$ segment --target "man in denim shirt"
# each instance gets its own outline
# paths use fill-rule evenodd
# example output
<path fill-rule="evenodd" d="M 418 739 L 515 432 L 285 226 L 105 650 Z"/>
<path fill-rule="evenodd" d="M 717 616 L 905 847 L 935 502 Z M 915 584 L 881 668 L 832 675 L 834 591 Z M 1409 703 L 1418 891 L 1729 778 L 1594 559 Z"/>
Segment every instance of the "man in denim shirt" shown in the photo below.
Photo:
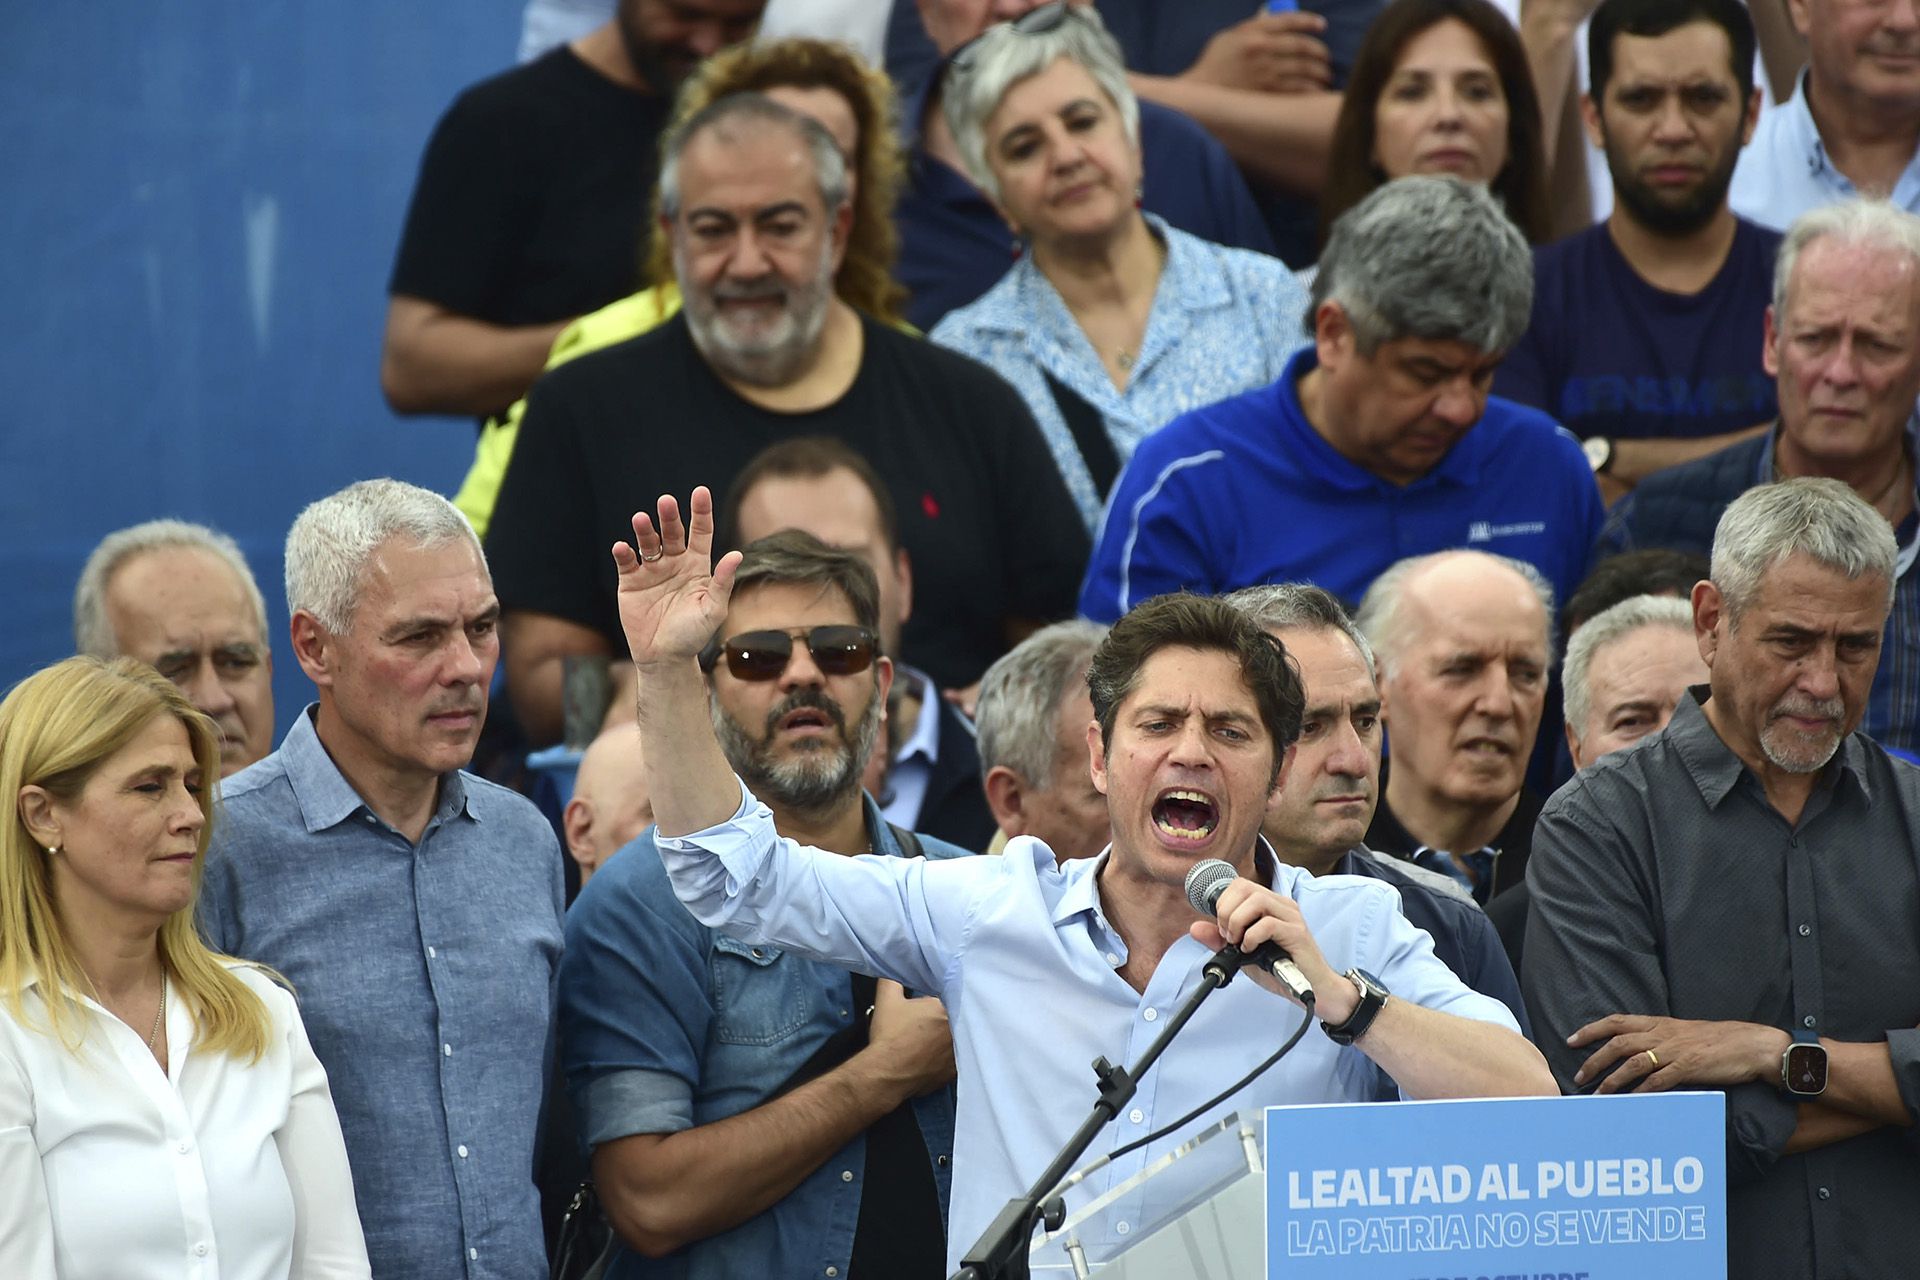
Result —
<path fill-rule="evenodd" d="M 316 1052 L 332 1081 L 374 1275 L 402 1280 L 522 1280 L 547 1273 L 533 1169 L 561 939 L 562 872 L 553 829 L 526 799 L 463 772 L 479 735 L 498 651 L 498 605 L 479 544 L 465 518 L 442 497 L 392 479 L 361 482 L 307 507 L 288 534 L 285 562 L 293 655 L 318 687 L 318 704 L 298 717 L 277 752 L 228 780 L 201 896 L 203 929 L 216 949 L 272 966 L 292 983 Z"/>
<path fill-rule="evenodd" d="M 941 1277 L 953 1129 L 953 1055 L 941 1002 L 767 946 L 751 946 L 713 934 L 676 901 L 650 831 L 609 861 L 585 888 L 568 918 L 569 951 L 561 973 L 561 1053 L 606 1212 L 626 1244 L 609 1277 L 859 1277 L 882 1280 Z M 713 722 L 730 766 L 771 806 L 780 833 L 835 853 L 952 858 L 965 851 L 928 837 L 902 836 L 859 787 L 894 671 L 877 649 L 878 586 L 867 562 L 789 529 L 750 544 L 724 623 L 703 657 Z"/>

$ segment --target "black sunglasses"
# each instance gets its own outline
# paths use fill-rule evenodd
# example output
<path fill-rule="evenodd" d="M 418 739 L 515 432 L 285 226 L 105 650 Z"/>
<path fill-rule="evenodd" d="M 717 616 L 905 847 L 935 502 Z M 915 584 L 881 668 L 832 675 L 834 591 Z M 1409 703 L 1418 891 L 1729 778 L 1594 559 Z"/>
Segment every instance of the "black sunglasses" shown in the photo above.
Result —
<path fill-rule="evenodd" d="M 1031 10 L 1008 23 L 1015 32 L 1030 35 L 1048 32 L 1060 26 L 1069 18 L 1072 6 L 1065 0 L 1050 0 L 1050 2 Z M 961 73 L 970 72 L 978 42 L 987 33 L 983 32 L 956 49 L 949 61 L 950 68 Z"/>
<path fill-rule="evenodd" d="M 878 650 L 877 634 L 868 628 L 845 625 L 824 625 L 792 631 L 767 630 L 747 632 L 710 644 L 700 655 L 700 667 L 710 673 L 723 653 L 731 676 L 744 681 L 765 681 L 780 678 L 792 657 L 795 637 L 803 638 L 814 665 L 826 676 L 854 675 L 870 667 Z"/>

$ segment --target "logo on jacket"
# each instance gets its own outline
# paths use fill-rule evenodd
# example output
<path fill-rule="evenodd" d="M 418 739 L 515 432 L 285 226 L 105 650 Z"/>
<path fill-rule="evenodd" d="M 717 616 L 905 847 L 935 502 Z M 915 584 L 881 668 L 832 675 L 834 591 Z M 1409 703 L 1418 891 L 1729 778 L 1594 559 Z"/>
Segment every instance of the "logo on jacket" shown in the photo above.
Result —
<path fill-rule="evenodd" d="M 1547 527 L 1544 521 L 1518 522 L 1498 525 L 1485 521 L 1470 522 L 1467 537 L 1468 544 L 1488 542 L 1500 538 L 1541 534 L 1545 532 Z"/>

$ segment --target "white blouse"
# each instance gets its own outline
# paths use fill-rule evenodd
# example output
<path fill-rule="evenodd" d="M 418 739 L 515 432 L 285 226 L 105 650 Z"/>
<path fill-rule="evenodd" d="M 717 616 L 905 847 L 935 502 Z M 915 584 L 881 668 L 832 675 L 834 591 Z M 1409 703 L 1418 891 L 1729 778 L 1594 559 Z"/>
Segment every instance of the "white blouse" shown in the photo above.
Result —
<path fill-rule="evenodd" d="M 231 962 L 229 966 L 265 1003 L 272 1021 L 268 1050 L 256 1064 L 194 1047 L 192 1017 L 170 990 L 166 1015 L 170 1062 L 164 1072 L 139 1033 L 89 999 L 81 1002 L 92 1021 L 78 1056 L 35 1025 L 23 1025 L 0 1003 L 0 1276 L 10 1280 L 266 1280 L 370 1277 L 343 1140 L 323 1068 L 313 1053 L 292 995 L 252 966 Z M 24 996 L 29 1014 L 41 1014 L 39 989 L 31 985 Z"/>

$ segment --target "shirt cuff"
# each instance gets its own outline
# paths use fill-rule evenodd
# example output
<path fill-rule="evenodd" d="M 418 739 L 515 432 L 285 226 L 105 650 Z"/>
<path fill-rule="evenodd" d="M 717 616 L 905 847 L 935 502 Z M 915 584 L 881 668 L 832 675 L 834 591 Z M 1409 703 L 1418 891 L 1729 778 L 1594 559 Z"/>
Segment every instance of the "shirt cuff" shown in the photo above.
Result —
<path fill-rule="evenodd" d="M 1897 1089 L 1911 1116 L 1920 1119 L 1920 1029 L 1903 1028 L 1888 1031 L 1886 1038 Z M 1920 1141 L 1920 1128 L 1911 1121 L 1907 1127 L 1910 1142 Z"/>
<path fill-rule="evenodd" d="M 1798 1125 L 1798 1105 L 1769 1083 L 1748 1082 L 1728 1087 L 1725 1092 L 1727 1111 L 1727 1173 L 1730 1186 L 1752 1185 L 1772 1171 Z"/>
<path fill-rule="evenodd" d="M 684 855 L 707 855 L 716 858 L 727 873 L 729 895 L 754 877 L 772 844 L 765 836 L 773 821 L 770 809 L 758 801 L 736 775 L 742 800 L 732 815 L 721 823 L 681 836 L 656 836 L 656 847 L 666 852 Z"/>
<path fill-rule="evenodd" d="M 692 1089 L 685 1080 L 671 1073 L 637 1069 L 627 1069 L 595 1077 L 576 1093 L 582 1137 L 589 1148 L 634 1134 L 673 1133 L 693 1128 Z"/>

